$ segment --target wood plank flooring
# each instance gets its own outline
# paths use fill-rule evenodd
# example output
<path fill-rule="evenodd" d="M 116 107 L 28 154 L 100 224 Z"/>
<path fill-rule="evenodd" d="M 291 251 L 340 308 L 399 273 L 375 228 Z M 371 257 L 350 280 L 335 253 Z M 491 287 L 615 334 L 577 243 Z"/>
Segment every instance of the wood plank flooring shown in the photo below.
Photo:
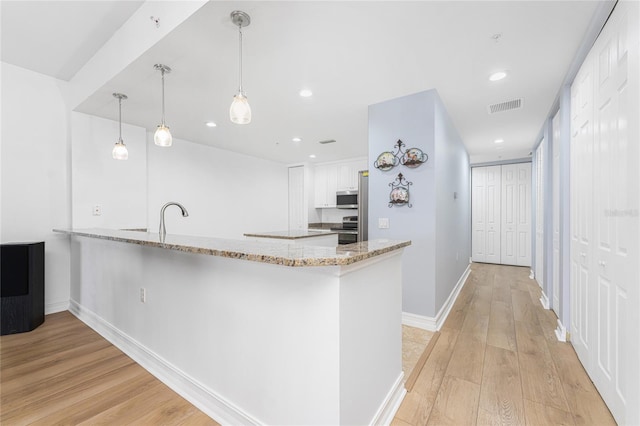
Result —
<path fill-rule="evenodd" d="M 539 301 L 540 291 L 536 283 L 528 278 L 528 268 L 480 264 L 472 264 L 472 271 L 415 382 L 396 415 L 393 425 L 458 425 L 491 424 L 552 425 L 615 425 L 614 420 L 580 363 L 570 343 L 559 343 L 555 336 L 556 318 L 552 311 L 542 309 Z M 216 425 L 214 421 L 171 390 L 67 311 L 47 316 L 44 324 L 33 332 L 0 337 L 0 425 L 77 425 Z"/>
<path fill-rule="evenodd" d="M 216 425 L 218 424 L 181 397 L 67 311 L 47 316 L 43 325 L 31 332 L 0 337 L 0 425 Z"/>
<path fill-rule="evenodd" d="M 521 425 L 615 425 L 615 421 L 579 361 L 570 343 L 558 342 L 554 333 L 557 319 L 552 311 L 543 309 L 539 301 L 541 293 L 536 282 L 528 278 L 529 268 L 473 263 L 471 273 L 440 332 L 440 336 L 415 383 L 412 391 L 407 394 L 392 424 L 397 426 L 498 424 Z"/>

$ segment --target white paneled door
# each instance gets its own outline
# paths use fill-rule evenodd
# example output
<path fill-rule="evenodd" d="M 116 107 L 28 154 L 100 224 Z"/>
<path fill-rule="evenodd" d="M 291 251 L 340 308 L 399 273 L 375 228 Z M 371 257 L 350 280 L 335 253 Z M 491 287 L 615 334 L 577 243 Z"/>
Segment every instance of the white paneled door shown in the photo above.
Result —
<path fill-rule="evenodd" d="M 560 148 L 560 114 L 558 111 L 552 120 L 552 217 L 552 245 L 553 249 L 552 258 L 552 290 L 551 307 L 559 317 L 560 295 L 560 221 Z"/>
<path fill-rule="evenodd" d="M 508 265 L 527 266 L 531 265 L 531 178 L 531 163 L 519 163 L 519 164 L 502 165 L 502 187 L 501 196 L 502 200 L 501 241 L 501 263 Z"/>
<path fill-rule="evenodd" d="M 501 166 L 492 166 L 490 167 L 478 167 L 472 169 L 472 230 L 473 234 L 472 243 L 472 260 L 477 262 L 500 263 L 500 218 Z"/>
<path fill-rule="evenodd" d="M 290 230 L 299 230 L 307 228 L 307 214 L 304 187 L 305 189 L 304 174 L 304 166 L 289 167 L 288 168 L 288 197 L 289 203 L 288 210 L 289 218 L 288 225 Z"/>
<path fill-rule="evenodd" d="M 544 200 L 545 176 L 545 158 L 546 140 L 543 138 L 536 151 L 536 209 L 535 236 L 536 240 L 535 249 L 536 254 L 535 259 L 535 278 L 540 287 L 544 288 L 544 229 L 545 225 L 544 220 L 545 205 Z"/>
<path fill-rule="evenodd" d="M 619 424 L 640 424 L 640 340 L 638 307 L 640 303 L 640 176 L 638 164 L 640 157 L 638 117 L 640 113 L 639 100 L 640 84 L 638 14 L 639 2 L 619 2 L 580 70 L 572 86 L 572 140 L 571 151 L 572 229 L 571 276 L 572 340 L 581 361 Z"/>
<path fill-rule="evenodd" d="M 472 261 L 479 262 L 526 266 L 530 266 L 531 202 L 531 163 L 509 165 L 478 167 L 472 168 Z"/>

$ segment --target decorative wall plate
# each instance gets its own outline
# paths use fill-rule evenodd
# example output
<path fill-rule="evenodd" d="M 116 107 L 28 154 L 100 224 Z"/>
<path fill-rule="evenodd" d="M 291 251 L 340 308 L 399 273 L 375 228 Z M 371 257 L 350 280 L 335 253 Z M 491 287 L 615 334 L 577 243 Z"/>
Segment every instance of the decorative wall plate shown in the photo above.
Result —
<path fill-rule="evenodd" d="M 410 168 L 415 168 L 419 166 L 428 160 L 428 155 L 424 153 L 418 148 L 411 148 L 406 150 L 404 154 L 401 159 L 401 164 Z"/>
<path fill-rule="evenodd" d="M 389 197 L 389 202 L 388 207 L 397 206 L 402 206 L 407 205 L 408 207 L 412 207 L 410 200 L 409 186 L 414 183 L 407 181 L 401 173 L 399 173 L 395 181 L 388 184 L 392 188 Z"/>
<path fill-rule="evenodd" d="M 398 165 L 399 159 L 391 152 L 387 151 L 380 154 L 374 164 L 375 168 L 385 171 L 389 170 Z"/>

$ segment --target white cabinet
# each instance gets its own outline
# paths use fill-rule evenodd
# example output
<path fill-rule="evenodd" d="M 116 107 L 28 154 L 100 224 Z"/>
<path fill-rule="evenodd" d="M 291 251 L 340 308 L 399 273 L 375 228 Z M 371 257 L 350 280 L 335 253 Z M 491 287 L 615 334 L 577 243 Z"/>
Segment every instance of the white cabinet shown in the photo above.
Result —
<path fill-rule="evenodd" d="M 358 172 L 367 169 L 367 162 L 365 158 L 361 160 L 356 160 L 337 164 L 337 191 L 352 190 L 358 190 Z"/>
<path fill-rule="evenodd" d="M 316 208 L 336 208 L 337 176 L 337 164 L 328 164 L 326 165 L 318 165 L 315 169 L 315 194 L 314 203 Z"/>

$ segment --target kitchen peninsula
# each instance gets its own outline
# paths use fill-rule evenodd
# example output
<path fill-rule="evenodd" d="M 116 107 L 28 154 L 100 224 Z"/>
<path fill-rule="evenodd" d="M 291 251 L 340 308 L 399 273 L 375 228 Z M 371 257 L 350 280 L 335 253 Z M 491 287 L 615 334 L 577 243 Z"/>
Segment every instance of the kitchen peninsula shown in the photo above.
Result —
<path fill-rule="evenodd" d="M 95 229 L 58 231 L 71 235 L 72 270 L 71 311 L 155 375 L 219 422 L 233 424 L 388 424 L 404 393 L 401 360 L 401 256 L 409 241 L 377 240 L 329 248 L 294 244 L 167 235 L 162 243 L 157 233 Z"/>

